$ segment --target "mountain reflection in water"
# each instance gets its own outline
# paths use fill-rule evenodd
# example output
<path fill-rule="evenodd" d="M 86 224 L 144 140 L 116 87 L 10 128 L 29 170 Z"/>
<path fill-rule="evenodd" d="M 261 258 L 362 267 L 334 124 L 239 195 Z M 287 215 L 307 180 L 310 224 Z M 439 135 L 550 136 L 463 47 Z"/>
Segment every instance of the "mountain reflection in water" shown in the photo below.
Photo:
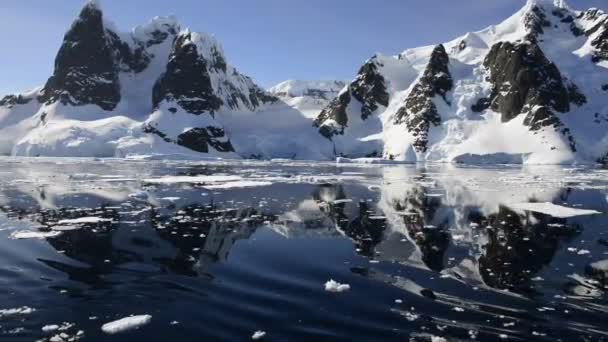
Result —
<path fill-rule="evenodd" d="M 450 166 L 408 166 L 364 167 L 306 163 L 220 162 L 207 163 L 56 160 L 27 161 L 6 159 L 0 177 L 0 198 L 3 217 L 0 226 L 0 252 L 6 264 L 0 268 L 0 310 L 26 307 L 34 309 L 28 314 L 0 313 L 0 335 L 12 340 L 50 340 L 61 332 L 42 331 L 42 326 L 65 324 L 62 339 L 104 340 L 101 324 L 131 315 L 150 314 L 153 318 L 149 325 L 111 338 L 120 341 L 149 341 L 217 339 L 230 340 L 249 339 L 255 330 L 267 331 L 266 340 L 430 340 L 434 337 L 486 340 L 603 340 L 606 336 L 608 269 L 597 268 L 608 256 L 605 232 L 608 216 L 603 214 L 564 218 L 512 208 L 517 203 L 550 202 L 561 206 L 607 212 L 608 172 L 592 169 L 531 168 L 458 168 Z M 329 278 L 352 285 L 350 291 L 339 294 L 324 292 L 323 285 Z M 54 233 L 29 239 L 32 233 Z"/>

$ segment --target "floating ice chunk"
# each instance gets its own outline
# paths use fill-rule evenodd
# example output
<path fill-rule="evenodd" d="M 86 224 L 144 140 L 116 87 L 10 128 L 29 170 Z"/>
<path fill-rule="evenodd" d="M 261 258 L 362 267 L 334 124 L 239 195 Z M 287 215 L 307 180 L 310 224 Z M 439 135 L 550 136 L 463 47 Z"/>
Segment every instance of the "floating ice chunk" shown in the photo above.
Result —
<path fill-rule="evenodd" d="M 445 338 L 436 336 L 432 336 L 431 338 L 431 342 L 447 342 L 447 340 Z"/>
<path fill-rule="evenodd" d="M 101 329 L 104 332 L 111 335 L 120 333 L 131 330 L 136 329 L 142 326 L 149 324 L 152 318 L 152 315 L 139 315 L 137 316 L 133 316 L 127 317 L 111 322 L 104 324 Z"/>
<path fill-rule="evenodd" d="M 258 340 L 264 338 L 266 336 L 266 332 L 262 331 L 255 331 L 251 338 L 254 340 Z"/>
<path fill-rule="evenodd" d="M 165 197 L 160 199 L 166 201 L 171 202 L 175 202 L 180 200 L 182 198 L 178 197 Z"/>
<path fill-rule="evenodd" d="M 205 186 L 206 189 L 213 190 L 218 190 L 246 188 L 259 187 L 269 186 L 273 184 L 272 182 L 264 181 L 236 181 L 232 182 L 228 182 L 223 184 Z"/>
<path fill-rule="evenodd" d="M 543 203 L 521 203 L 509 204 L 508 206 L 514 209 L 536 212 L 549 215 L 558 218 L 565 218 L 578 216 L 593 215 L 600 214 L 602 213 L 594 210 L 590 210 L 578 209 L 562 206 L 547 202 Z"/>
<path fill-rule="evenodd" d="M 342 284 L 337 282 L 332 279 L 325 283 L 325 291 L 329 292 L 338 293 L 348 291 L 351 289 L 350 285 L 346 284 Z"/>
<path fill-rule="evenodd" d="M 209 175 L 207 176 L 170 176 L 158 178 L 144 179 L 143 182 L 150 184 L 180 184 L 184 183 L 186 184 L 213 183 L 234 182 L 242 180 L 242 177 L 238 176 L 222 175 Z"/>
<path fill-rule="evenodd" d="M 112 222 L 112 219 L 103 218 L 97 217 L 81 217 L 83 218 L 72 219 L 62 220 L 57 223 L 60 225 L 81 224 L 92 224 L 104 222 Z"/>
<path fill-rule="evenodd" d="M 61 232 L 57 231 L 46 232 L 28 231 L 16 231 L 11 234 L 9 238 L 18 240 L 23 239 L 43 239 L 55 237 L 61 235 Z"/>
<path fill-rule="evenodd" d="M 5 317 L 15 316 L 22 315 L 28 315 L 36 311 L 35 309 L 27 306 L 23 306 L 23 307 L 7 309 L 0 309 L 0 318 Z"/>
<path fill-rule="evenodd" d="M 59 330 L 59 325 L 45 325 L 41 330 L 46 333 L 53 332 Z"/>

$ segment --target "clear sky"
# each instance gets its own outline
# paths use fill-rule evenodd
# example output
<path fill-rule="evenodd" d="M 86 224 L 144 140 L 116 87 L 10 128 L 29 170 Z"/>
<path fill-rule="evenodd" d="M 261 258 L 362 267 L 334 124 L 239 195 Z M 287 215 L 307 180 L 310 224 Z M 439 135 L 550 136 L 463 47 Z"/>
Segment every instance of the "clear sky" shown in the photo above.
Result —
<path fill-rule="evenodd" d="M 469 31 L 475 31 L 499 22 L 524 5 L 525 0 L 100 0 L 105 15 L 124 31 L 143 23 L 158 15 L 176 15 L 183 27 L 215 35 L 222 43 L 230 63 L 265 87 L 287 79 L 351 79 L 364 60 L 376 53 L 396 54 L 408 48 L 448 41 Z M 81 0 L 0 0 L 0 40 L 3 52 L 0 56 L 0 93 L 30 89 L 43 84 L 51 73 L 55 56 L 64 34 L 85 1 Z M 568 0 L 569 6 L 578 9 L 593 7 L 608 9 L 608 0 Z"/>

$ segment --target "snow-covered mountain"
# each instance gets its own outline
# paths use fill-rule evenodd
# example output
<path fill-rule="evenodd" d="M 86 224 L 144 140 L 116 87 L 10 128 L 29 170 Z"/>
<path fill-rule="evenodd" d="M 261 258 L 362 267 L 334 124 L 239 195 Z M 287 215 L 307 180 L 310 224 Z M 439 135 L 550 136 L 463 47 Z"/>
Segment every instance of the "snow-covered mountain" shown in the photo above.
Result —
<path fill-rule="evenodd" d="M 320 113 L 339 93 L 347 84 L 346 82 L 334 80 L 330 81 L 314 81 L 288 80 L 278 84 L 268 90 L 270 93 L 279 98 L 287 104 L 303 113 L 308 118 L 315 119 Z"/>
<path fill-rule="evenodd" d="M 521 162 L 532 163 L 592 162 L 603 159 L 608 151 L 608 15 L 597 9 L 579 11 L 569 8 L 564 1 L 530 0 L 522 9 L 502 23 L 458 38 L 446 43 L 407 50 L 397 56 L 376 55 L 365 63 L 354 80 L 314 121 L 320 133 L 332 141 L 337 154 L 353 157 L 376 156 L 405 161 Z"/>
<path fill-rule="evenodd" d="M 206 156 L 270 158 L 274 157 L 324 159 L 331 157 L 330 145 L 320 140 L 309 119 L 255 84 L 252 79 L 240 73 L 227 62 L 222 47 L 213 37 L 183 29 L 174 17 L 159 17 L 127 33 L 119 31 L 104 16 L 97 1 L 88 1 L 66 34 L 56 59 L 54 73 L 43 87 L 25 94 L 7 96 L 0 103 L 0 153 L 5 155 L 44 156 L 88 156 L 111 157 L 132 154 L 174 154 L 198 158 Z"/>
<path fill-rule="evenodd" d="M 426 161 L 537 163 L 563 163 L 604 161 L 608 158 L 608 14 L 598 9 L 579 11 L 571 8 L 563 1 L 529 0 L 523 8 L 500 24 L 440 44 L 407 50 L 397 56 L 376 55 L 364 63 L 353 81 L 347 84 L 336 81 L 287 81 L 265 91 L 229 64 L 221 46 L 213 37 L 183 29 L 173 17 L 159 17 L 129 32 L 120 32 L 106 19 L 96 1 L 89 1 L 66 34 L 55 63 L 55 71 L 44 86 L 27 93 L 7 96 L 0 101 L 0 155 L 121 157 L 131 154 L 174 154 L 191 157 L 332 159 L 340 156 L 381 158 L 407 162 Z"/>

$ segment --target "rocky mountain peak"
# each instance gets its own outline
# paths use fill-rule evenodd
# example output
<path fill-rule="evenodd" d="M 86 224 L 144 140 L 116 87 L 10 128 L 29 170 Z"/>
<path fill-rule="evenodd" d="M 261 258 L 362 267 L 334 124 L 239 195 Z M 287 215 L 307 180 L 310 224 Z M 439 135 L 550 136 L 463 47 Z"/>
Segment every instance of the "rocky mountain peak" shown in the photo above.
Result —
<path fill-rule="evenodd" d="M 434 100 L 435 96 L 440 96 L 446 104 L 451 105 L 446 96 L 453 87 L 453 80 L 449 68 L 449 57 L 444 46 L 440 44 L 435 47 L 432 52 L 426 68 L 422 76 L 415 85 L 406 99 L 405 104 L 395 113 L 394 124 L 405 124 L 408 131 L 415 137 L 414 148 L 419 152 L 425 152 L 427 148 L 428 138 L 428 132 L 431 125 L 438 126 L 441 124 L 441 117 Z"/>
<path fill-rule="evenodd" d="M 153 94 L 153 104 L 156 108 L 162 101 L 175 102 L 188 112 L 192 114 L 201 114 L 207 112 L 213 115 L 220 107 L 223 103 L 222 100 L 215 95 L 208 69 L 208 63 L 199 53 L 198 46 L 193 40 L 193 34 L 189 31 L 184 31 L 178 35 L 173 45 L 166 71 L 157 82 L 154 87 Z"/>
<path fill-rule="evenodd" d="M 76 106 L 88 104 L 95 104 L 105 110 L 113 110 L 120 100 L 120 86 L 118 82 L 118 69 L 115 62 L 113 49 L 107 37 L 102 13 L 96 1 L 89 1 L 85 5 L 79 16 L 74 22 L 65 37 L 55 61 L 55 71 L 44 87 L 40 100 L 49 103 L 59 102 Z"/>
<path fill-rule="evenodd" d="M 348 118 L 347 108 L 353 99 L 360 103 L 360 116 L 361 120 L 366 120 L 377 110 L 382 106 L 386 107 L 389 103 L 389 96 L 386 81 L 380 70 L 384 66 L 380 59 L 375 56 L 370 59 L 360 68 L 356 78 L 348 85 L 347 89 L 342 91 L 319 115 L 314 122 L 315 127 L 319 127 L 321 134 L 328 138 L 338 134 L 343 134 L 344 128 L 348 126 L 349 116 Z"/>

